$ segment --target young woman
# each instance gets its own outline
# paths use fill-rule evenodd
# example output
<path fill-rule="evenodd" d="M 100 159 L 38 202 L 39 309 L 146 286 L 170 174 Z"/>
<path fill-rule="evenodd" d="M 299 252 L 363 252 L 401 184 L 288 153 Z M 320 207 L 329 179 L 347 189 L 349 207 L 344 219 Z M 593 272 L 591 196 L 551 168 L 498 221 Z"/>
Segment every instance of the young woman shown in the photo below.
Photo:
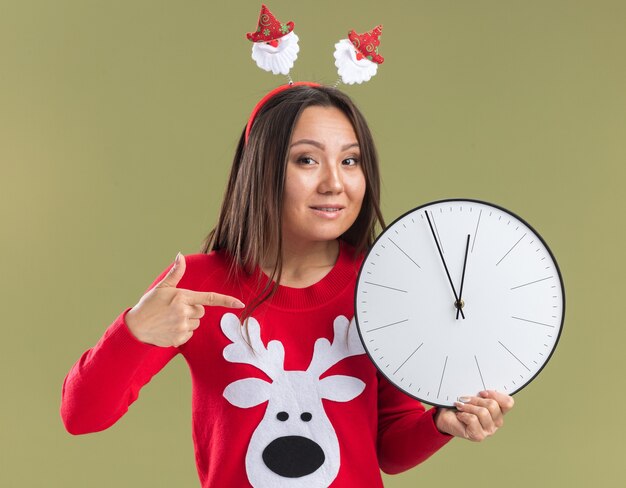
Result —
<path fill-rule="evenodd" d="M 208 236 L 200 254 L 177 256 L 176 262 L 160 274 L 137 303 L 120 314 L 97 343 L 76 362 L 64 381 L 61 414 L 67 431 L 76 435 L 106 429 L 122 416 L 147 382 L 177 354 L 185 356 L 193 379 L 193 435 L 197 467 L 202 486 L 367 487 L 383 486 L 379 470 L 396 474 L 421 463 L 455 436 L 479 441 L 492 434 L 503 424 L 503 414 L 513 406 L 512 397 L 490 390 L 463 399 L 456 409 L 425 409 L 421 403 L 405 395 L 379 375 L 362 348 L 352 319 L 354 289 L 359 266 L 368 247 L 374 241 L 376 222 L 384 226 L 379 206 L 379 174 L 376 150 L 365 119 L 347 96 L 335 88 L 300 84 L 272 93 L 248 123 L 249 135 L 244 129 L 237 150 L 217 227 Z"/>

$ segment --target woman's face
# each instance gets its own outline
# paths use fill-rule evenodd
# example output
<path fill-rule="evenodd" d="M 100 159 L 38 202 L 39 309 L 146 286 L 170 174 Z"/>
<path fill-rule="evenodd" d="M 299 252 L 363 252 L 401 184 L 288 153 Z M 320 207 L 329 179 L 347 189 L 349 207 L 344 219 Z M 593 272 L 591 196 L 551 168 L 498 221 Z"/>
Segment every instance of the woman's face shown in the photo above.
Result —
<path fill-rule="evenodd" d="M 291 139 L 287 167 L 282 226 L 284 240 L 291 245 L 306 245 L 316 242 L 334 240 L 350 228 L 359 214 L 366 189 L 366 183 L 360 160 L 360 152 L 355 132 L 349 120 L 342 111 L 334 107 L 313 106 L 305 108 L 297 122 Z"/>

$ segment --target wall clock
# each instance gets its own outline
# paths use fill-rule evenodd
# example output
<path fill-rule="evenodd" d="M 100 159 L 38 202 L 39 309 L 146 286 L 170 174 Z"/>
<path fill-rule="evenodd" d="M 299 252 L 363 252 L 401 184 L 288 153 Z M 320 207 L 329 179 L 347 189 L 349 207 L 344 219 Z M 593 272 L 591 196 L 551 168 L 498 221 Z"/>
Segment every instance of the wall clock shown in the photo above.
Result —
<path fill-rule="evenodd" d="M 360 269 L 355 292 L 355 317 L 359 333 L 366 351 L 380 372 L 405 393 L 431 405 L 452 407 L 459 396 L 474 395 L 486 388 L 513 394 L 523 388 L 539 374 L 554 352 L 563 326 L 565 301 L 562 277 L 554 256 L 541 236 L 523 219 L 506 209 L 483 201 L 467 199 L 452 199 L 432 202 L 413 209 L 398 218 L 381 233 L 367 254 Z"/>

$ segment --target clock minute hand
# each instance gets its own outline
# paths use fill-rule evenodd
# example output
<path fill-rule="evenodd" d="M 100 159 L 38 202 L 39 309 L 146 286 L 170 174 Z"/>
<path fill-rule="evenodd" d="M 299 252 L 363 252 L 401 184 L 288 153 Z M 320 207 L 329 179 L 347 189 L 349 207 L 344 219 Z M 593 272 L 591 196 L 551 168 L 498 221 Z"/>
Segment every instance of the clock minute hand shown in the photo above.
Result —
<path fill-rule="evenodd" d="M 459 307 L 460 303 L 446 264 L 444 257 L 435 233 L 434 229 L 427 211 L 426 210 L 425 214 L 438 250 L 440 256 L 443 264 L 453 292 L 455 299 L 455 306 L 457 307 L 457 311 L 461 311 L 460 312 L 464 320 L 465 318 L 463 312 Z"/>
<path fill-rule="evenodd" d="M 458 321 L 459 313 L 464 305 L 462 298 L 463 289 L 464 283 L 464 279 L 468 254 L 470 238 L 469 233 L 467 236 L 466 248 L 463 267 L 462 276 L 459 294 L 459 301 L 458 301 L 456 318 Z"/>

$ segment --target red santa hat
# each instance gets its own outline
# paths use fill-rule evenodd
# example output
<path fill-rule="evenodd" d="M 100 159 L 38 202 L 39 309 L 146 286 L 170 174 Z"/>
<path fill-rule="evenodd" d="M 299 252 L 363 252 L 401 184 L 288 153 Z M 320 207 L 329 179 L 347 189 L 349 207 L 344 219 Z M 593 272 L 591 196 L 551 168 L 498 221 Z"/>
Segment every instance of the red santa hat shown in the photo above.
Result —
<path fill-rule="evenodd" d="M 380 43 L 379 37 L 381 36 L 382 30 L 382 25 L 379 25 L 370 31 L 362 34 L 358 34 L 353 30 L 350 31 L 348 35 L 349 39 L 352 43 L 357 51 L 357 61 L 365 58 L 378 64 L 383 64 L 384 58 L 378 54 L 378 47 Z"/>
<path fill-rule="evenodd" d="M 295 24 L 291 21 L 283 24 L 276 19 L 266 5 L 262 4 L 259 16 L 257 29 L 255 32 L 247 33 L 247 38 L 253 42 L 269 42 L 274 41 L 292 32 Z"/>

